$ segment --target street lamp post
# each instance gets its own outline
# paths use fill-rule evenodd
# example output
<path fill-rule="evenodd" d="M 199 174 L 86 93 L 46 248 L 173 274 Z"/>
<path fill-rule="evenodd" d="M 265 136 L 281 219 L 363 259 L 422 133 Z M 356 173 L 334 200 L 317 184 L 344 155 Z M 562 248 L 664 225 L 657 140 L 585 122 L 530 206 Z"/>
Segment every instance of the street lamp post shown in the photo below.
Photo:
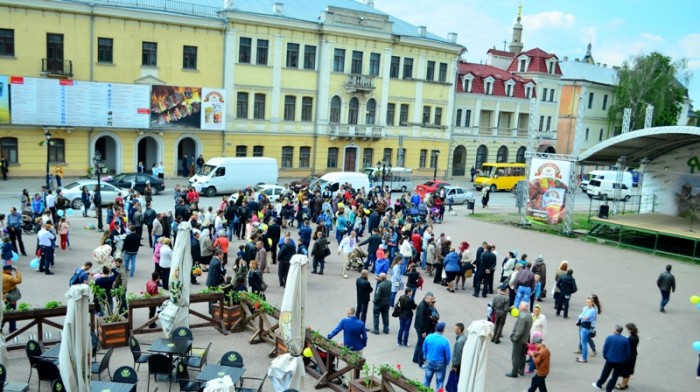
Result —
<path fill-rule="evenodd" d="M 93 161 L 95 168 L 95 172 L 97 176 L 97 188 L 94 193 L 93 201 L 95 205 L 95 209 L 97 220 L 98 220 L 97 227 L 99 231 L 103 230 L 102 214 L 101 209 L 101 171 L 102 163 L 101 154 L 99 151 L 95 151 Z"/>
<path fill-rule="evenodd" d="M 440 152 L 439 150 L 434 150 L 433 153 L 434 172 L 434 176 L 433 177 L 435 181 L 437 179 L 437 175 L 438 159 Z"/>
<path fill-rule="evenodd" d="M 47 192 L 51 187 L 50 180 L 50 169 L 49 165 L 50 155 L 50 144 L 51 136 L 52 136 L 49 130 L 45 130 L 45 135 L 47 148 L 46 157 L 46 188 Z"/>
<path fill-rule="evenodd" d="M 390 172 L 392 166 L 390 162 L 383 161 L 379 161 L 377 162 L 377 166 L 381 171 L 381 187 L 380 191 L 383 192 L 384 190 L 385 181 L 385 177 L 387 172 L 386 169 L 388 168 Z"/>

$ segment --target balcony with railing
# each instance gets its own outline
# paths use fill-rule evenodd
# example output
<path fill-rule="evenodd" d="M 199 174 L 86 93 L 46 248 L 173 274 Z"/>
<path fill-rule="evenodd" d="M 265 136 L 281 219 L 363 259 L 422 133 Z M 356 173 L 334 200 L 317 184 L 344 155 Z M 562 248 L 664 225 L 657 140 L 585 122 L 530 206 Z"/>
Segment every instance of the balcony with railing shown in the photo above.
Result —
<path fill-rule="evenodd" d="M 345 88 L 349 93 L 362 92 L 372 92 L 375 88 L 374 81 L 374 77 L 370 76 L 362 75 L 349 75 L 345 84 Z"/>
<path fill-rule="evenodd" d="M 329 129 L 329 134 L 332 141 L 338 138 L 345 139 L 379 140 L 386 137 L 386 132 L 385 127 L 381 126 L 371 125 L 343 124 L 330 124 Z"/>
<path fill-rule="evenodd" d="M 72 61 L 70 60 L 55 59 L 47 58 L 42 58 L 42 74 L 45 75 L 54 76 L 71 77 L 73 76 L 72 65 Z"/>

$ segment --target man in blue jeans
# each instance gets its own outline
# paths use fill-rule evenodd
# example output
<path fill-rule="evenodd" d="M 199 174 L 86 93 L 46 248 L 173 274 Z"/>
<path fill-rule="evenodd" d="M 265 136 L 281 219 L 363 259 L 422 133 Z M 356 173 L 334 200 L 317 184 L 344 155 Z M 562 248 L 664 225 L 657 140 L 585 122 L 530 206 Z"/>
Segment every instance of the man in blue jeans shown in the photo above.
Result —
<path fill-rule="evenodd" d="M 443 388 L 446 371 L 446 367 L 450 362 L 451 358 L 450 345 L 448 339 L 443 336 L 444 331 L 446 326 L 445 322 L 441 322 L 436 325 L 435 332 L 427 336 L 423 343 L 423 353 L 426 361 L 424 366 L 425 374 L 423 386 L 430 387 L 434 374 L 436 378 L 436 390 Z"/>

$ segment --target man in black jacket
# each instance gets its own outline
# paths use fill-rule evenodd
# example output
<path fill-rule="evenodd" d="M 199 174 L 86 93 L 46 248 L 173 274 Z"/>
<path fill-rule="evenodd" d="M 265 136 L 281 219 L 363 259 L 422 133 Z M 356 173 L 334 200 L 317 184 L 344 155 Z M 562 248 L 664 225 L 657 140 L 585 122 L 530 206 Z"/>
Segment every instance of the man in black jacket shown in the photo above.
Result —
<path fill-rule="evenodd" d="M 378 282 L 376 287 L 377 289 L 374 294 L 374 305 L 373 309 L 374 319 L 374 327 L 371 333 L 379 334 L 379 320 L 381 315 L 384 335 L 389 333 L 389 310 L 391 303 L 391 282 L 386 279 L 386 273 L 381 273 L 376 278 Z"/>
<path fill-rule="evenodd" d="M 426 292 L 424 298 L 418 306 L 416 312 L 416 316 L 414 326 L 418 336 L 412 361 L 422 367 L 424 361 L 424 357 L 422 347 L 426 336 L 435 331 L 435 327 L 440 317 L 434 307 L 436 301 L 432 292 Z"/>
<path fill-rule="evenodd" d="M 569 302 L 572 294 L 574 294 L 577 290 L 575 279 L 573 277 L 573 270 L 569 269 L 566 274 L 562 275 L 557 282 L 556 286 L 558 287 L 560 291 L 556 309 L 556 316 L 560 316 L 562 308 L 564 312 L 564 318 L 568 318 Z"/>
<path fill-rule="evenodd" d="M 279 242 L 281 235 L 281 230 L 280 226 L 277 222 L 277 218 L 271 218 L 270 223 L 267 229 L 267 237 L 272 240 L 271 252 L 272 258 L 272 264 L 277 264 L 277 245 Z"/>
<path fill-rule="evenodd" d="M 486 249 L 481 256 L 481 270 L 482 274 L 480 283 L 483 282 L 482 297 L 486 298 L 488 293 L 492 291 L 493 280 L 496 267 L 497 263 L 497 259 L 496 255 L 492 252 L 492 248 L 489 244 Z M 478 292 L 479 286 L 475 286 L 475 293 L 478 297 Z"/>
<path fill-rule="evenodd" d="M 146 224 L 148 231 L 149 246 L 153 249 L 153 235 L 152 233 L 154 220 L 157 218 L 157 214 L 155 210 L 151 207 L 151 203 L 147 201 L 146 205 L 146 209 L 143 214 L 144 223 Z"/>
<path fill-rule="evenodd" d="M 375 228 L 371 230 L 371 235 L 365 240 L 357 245 L 360 246 L 368 244 L 367 258 L 364 265 L 364 269 L 369 269 L 373 274 L 374 270 L 374 265 L 377 259 L 376 253 L 382 243 L 382 237 L 378 235 L 378 230 L 379 229 Z"/>
<path fill-rule="evenodd" d="M 133 225 L 129 225 L 129 234 L 127 234 L 124 240 L 122 250 L 124 254 L 124 264 L 126 269 L 129 273 L 130 277 L 134 277 L 135 266 L 136 262 L 136 256 L 138 252 L 140 245 L 140 238 L 137 233 Z"/>
<path fill-rule="evenodd" d="M 191 252 L 192 260 L 193 265 L 199 262 L 201 258 L 201 247 L 199 242 L 200 234 L 200 230 L 192 230 L 191 248 Z M 200 284 L 197 281 L 196 277 L 192 271 L 191 271 L 190 275 L 191 279 L 191 284 L 198 285 Z"/>
<path fill-rule="evenodd" d="M 675 292 L 676 285 L 675 282 L 675 277 L 671 273 L 672 266 L 669 263 L 666 267 L 664 272 L 660 274 L 657 280 L 657 287 L 659 288 L 661 295 L 660 312 L 665 313 L 665 307 L 670 299 L 670 295 L 671 291 Z"/>
<path fill-rule="evenodd" d="M 368 304 L 370 300 L 370 295 L 373 291 L 371 284 L 368 279 L 369 272 L 365 269 L 361 271 L 360 277 L 357 278 L 356 283 L 356 292 L 357 300 L 356 313 L 356 317 L 364 323 L 366 322 L 367 311 L 368 309 Z"/>
<path fill-rule="evenodd" d="M 223 252 L 221 249 L 216 249 L 210 263 L 206 283 L 207 287 L 212 287 L 219 286 L 223 281 L 223 268 L 222 264 Z"/>
<path fill-rule="evenodd" d="M 289 269 L 290 265 L 290 261 L 292 257 L 296 252 L 295 246 L 291 243 L 291 237 L 285 237 L 284 241 L 280 248 L 278 256 L 279 266 L 278 271 L 278 275 L 280 286 L 284 288 L 286 285 L 287 276 Z"/>

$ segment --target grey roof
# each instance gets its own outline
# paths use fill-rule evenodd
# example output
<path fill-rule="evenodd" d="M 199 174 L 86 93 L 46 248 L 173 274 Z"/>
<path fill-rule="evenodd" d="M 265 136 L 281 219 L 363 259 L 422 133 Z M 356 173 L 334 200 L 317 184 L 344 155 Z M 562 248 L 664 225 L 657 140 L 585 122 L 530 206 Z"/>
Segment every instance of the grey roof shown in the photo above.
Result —
<path fill-rule="evenodd" d="M 604 141 L 587 150 L 579 156 L 579 161 L 594 164 L 614 164 L 620 156 L 626 156 L 628 162 L 638 162 L 645 157 L 651 160 L 683 146 L 691 144 L 700 143 L 700 128 L 687 126 L 667 126 L 637 130 L 625 133 Z"/>
<path fill-rule="evenodd" d="M 350 10 L 386 16 L 393 24 L 393 28 L 392 33 L 396 35 L 427 39 L 444 43 L 450 43 L 447 39 L 428 32 L 424 38 L 419 36 L 417 26 L 396 18 L 362 2 L 353 0 L 288 0 L 285 2 L 282 0 L 235 0 L 232 10 L 239 12 L 291 19 L 315 23 L 318 23 L 322 12 L 329 7 L 345 8 Z M 273 12 L 273 5 L 276 3 L 283 3 L 284 9 L 282 16 Z"/>
<path fill-rule="evenodd" d="M 562 73 L 561 80 L 569 80 L 586 81 L 605 85 L 614 86 L 617 84 L 617 78 L 615 69 L 582 62 L 570 61 L 564 61 L 559 63 Z"/>

